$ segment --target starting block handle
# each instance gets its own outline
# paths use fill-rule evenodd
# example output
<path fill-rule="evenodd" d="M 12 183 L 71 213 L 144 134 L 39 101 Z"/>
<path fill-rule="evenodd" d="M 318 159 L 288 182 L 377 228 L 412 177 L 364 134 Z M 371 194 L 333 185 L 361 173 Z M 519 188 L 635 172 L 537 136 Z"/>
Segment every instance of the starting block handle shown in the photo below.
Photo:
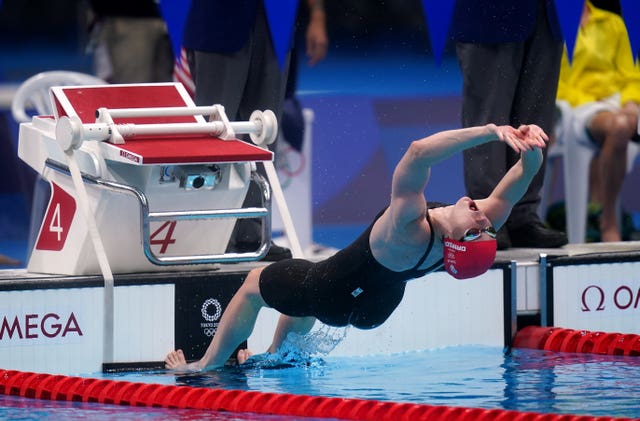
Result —
<path fill-rule="evenodd" d="M 130 129 L 130 135 L 120 131 L 123 138 L 137 134 L 183 134 L 194 133 L 188 128 L 197 125 L 207 124 L 211 125 L 211 132 L 203 128 L 195 132 L 211 134 L 226 140 L 235 138 L 235 134 L 249 134 L 253 142 L 259 145 L 273 143 L 277 137 L 277 118 L 271 110 L 260 111 L 256 109 L 251 115 L 248 122 L 230 122 L 221 103 L 210 106 L 164 107 L 136 108 L 123 108 L 117 109 L 99 108 L 96 112 L 96 122 L 113 123 L 113 118 L 132 118 L 155 117 L 188 116 L 200 115 L 209 117 L 209 123 L 185 123 L 184 129 L 174 124 L 159 124 L 157 128 L 151 126 L 135 129 Z"/>
<path fill-rule="evenodd" d="M 167 123 L 135 124 L 131 123 L 119 124 L 114 125 L 123 138 L 131 138 L 137 136 L 148 136 L 168 134 L 210 134 L 214 136 L 219 136 L 224 130 L 224 125 L 220 122 L 210 122 L 208 123 Z M 100 122 L 92 125 L 87 125 L 84 127 L 97 126 L 101 126 Z M 257 129 L 252 127 L 253 131 Z"/>
<path fill-rule="evenodd" d="M 155 117 L 185 116 L 206 115 L 214 114 L 220 110 L 219 106 L 215 105 L 213 106 L 177 107 L 162 107 L 140 108 L 128 108 L 112 109 L 102 108 L 96 111 L 96 118 L 100 118 L 99 114 L 102 112 L 108 112 L 112 118 L 132 118 Z"/>
<path fill-rule="evenodd" d="M 59 118 L 56 124 L 56 139 L 64 151 L 80 148 L 84 141 L 108 141 L 115 144 L 123 144 L 126 137 L 142 136 L 188 134 L 206 134 L 225 139 L 234 139 L 236 134 L 249 134 L 254 143 L 259 145 L 273 143 L 277 137 L 277 119 L 271 110 L 261 111 L 257 110 L 250 116 L 250 121 L 238 122 L 229 122 L 226 118 L 223 107 L 217 105 L 211 107 L 168 107 L 109 110 L 103 107 L 96 111 L 97 117 L 96 123 L 83 124 L 78 116 L 69 117 L 65 116 Z M 141 124 L 129 123 L 117 124 L 113 122 L 113 118 L 159 117 L 203 114 L 209 112 L 218 119 L 210 122 L 176 123 L 161 123 Z"/>

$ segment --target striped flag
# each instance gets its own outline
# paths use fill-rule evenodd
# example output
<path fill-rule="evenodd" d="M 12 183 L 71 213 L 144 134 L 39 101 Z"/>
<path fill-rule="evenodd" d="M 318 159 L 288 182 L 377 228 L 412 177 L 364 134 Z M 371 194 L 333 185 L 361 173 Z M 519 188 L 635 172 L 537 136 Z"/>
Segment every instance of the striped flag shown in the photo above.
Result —
<path fill-rule="evenodd" d="M 173 81 L 182 83 L 189 94 L 193 98 L 195 98 L 195 84 L 192 78 L 186 54 L 186 50 L 183 48 L 181 48 L 179 58 L 177 56 L 174 64 L 173 77 Z"/>

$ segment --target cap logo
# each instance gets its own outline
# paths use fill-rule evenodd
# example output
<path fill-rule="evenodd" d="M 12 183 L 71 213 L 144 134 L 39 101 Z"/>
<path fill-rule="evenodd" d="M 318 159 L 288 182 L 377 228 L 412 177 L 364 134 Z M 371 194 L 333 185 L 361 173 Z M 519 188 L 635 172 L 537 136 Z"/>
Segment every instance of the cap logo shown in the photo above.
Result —
<path fill-rule="evenodd" d="M 448 247 L 455 249 L 455 250 L 465 252 L 466 250 L 466 246 L 456 243 L 446 240 L 445 240 L 444 244 L 447 248 Z"/>

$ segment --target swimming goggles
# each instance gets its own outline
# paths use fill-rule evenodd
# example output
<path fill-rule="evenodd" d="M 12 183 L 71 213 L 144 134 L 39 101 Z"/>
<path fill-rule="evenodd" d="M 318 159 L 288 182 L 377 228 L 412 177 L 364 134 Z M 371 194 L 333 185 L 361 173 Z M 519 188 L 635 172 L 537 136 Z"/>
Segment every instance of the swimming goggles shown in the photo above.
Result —
<path fill-rule="evenodd" d="M 483 229 L 475 228 L 470 228 L 465 231 L 463 236 L 460 241 L 472 241 L 480 237 L 484 233 L 495 239 L 497 235 L 496 231 L 493 226 L 489 226 Z"/>

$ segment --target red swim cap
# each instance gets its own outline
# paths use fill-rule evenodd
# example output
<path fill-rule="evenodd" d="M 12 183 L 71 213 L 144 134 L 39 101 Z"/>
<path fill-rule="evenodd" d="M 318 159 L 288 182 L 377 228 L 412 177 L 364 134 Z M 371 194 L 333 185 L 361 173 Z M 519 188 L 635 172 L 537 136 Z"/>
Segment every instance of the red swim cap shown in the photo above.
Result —
<path fill-rule="evenodd" d="M 495 239 L 478 241 L 471 241 L 463 242 L 454 240 L 450 238 L 445 238 L 443 242 L 444 265 L 445 269 L 449 274 L 458 279 L 466 279 L 478 276 L 486 272 L 493 265 L 496 255 L 497 243 Z"/>

